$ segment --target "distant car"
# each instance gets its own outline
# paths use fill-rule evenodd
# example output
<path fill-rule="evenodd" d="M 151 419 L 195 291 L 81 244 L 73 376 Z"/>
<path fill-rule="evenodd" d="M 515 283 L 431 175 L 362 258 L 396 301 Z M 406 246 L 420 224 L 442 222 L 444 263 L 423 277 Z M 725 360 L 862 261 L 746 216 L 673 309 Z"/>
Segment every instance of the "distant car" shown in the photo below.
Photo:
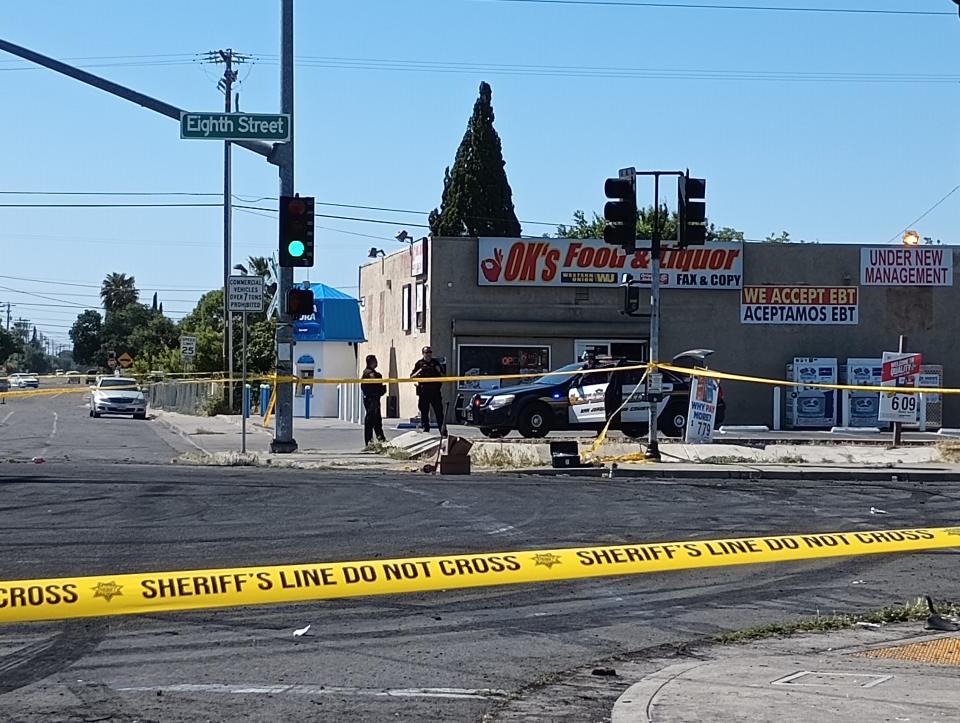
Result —
<path fill-rule="evenodd" d="M 100 373 L 99 369 L 87 369 L 84 383 L 89 385 L 96 384 L 97 378 Z"/>
<path fill-rule="evenodd" d="M 10 390 L 10 384 L 9 379 L 5 376 L 0 376 L 0 392 L 6 392 Z"/>
<path fill-rule="evenodd" d="M 68 371 L 64 375 L 68 384 L 73 383 L 80 384 L 82 377 L 81 373 L 78 371 Z"/>
<path fill-rule="evenodd" d="M 64 370 L 62 369 L 56 369 L 55 372 L 55 376 L 64 376 Z"/>
<path fill-rule="evenodd" d="M 9 378 L 9 383 L 11 388 L 19 389 L 34 388 L 38 388 L 40 384 L 38 376 L 32 373 L 14 373 Z"/>
<path fill-rule="evenodd" d="M 466 424 L 478 427 L 485 436 L 498 439 L 517 429 L 523 437 L 533 438 L 544 437 L 552 430 L 600 430 L 627 394 L 633 391 L 643 374 L 642 370 L 620 372 L 616 376 L 619 384 L 610 390 L 611 371 L 619 367 L 634 367 L 642 363 L 625 359 L 602 360 L 596 367 L 589 368 L 582 362 L 571 364 L 524 384 L 493 389 L 474 395 L 463 408 L 461 417 Z M 676 373 L 663 371 L 663 395 L 657 406 L 657 422 L 659 430 L 667 437 L 679 437 L 684 435 L 689 402 L 690 377 Z M 632 437 L 639 437 L 647 433 L 648 402 L 637 399 L 626 405 L 612 426 Z M 702 366 L 712 350 L 692 350 L 676 356 L 673 365 L 687 367 Z M 724 419 L 725 407 L 721 388 L 714 425 L 719 426 Z"/>
<path fill-rule="evenodd" d="M 134 419 L 146 419 L 147 404 L 145 396 L 136 379 L 124 377 L 104 376 L 99 378 L 91 393 L 90 408 L 89 413 L 91 417 L 98 418 L 104 414 L 132 415 Z"/>

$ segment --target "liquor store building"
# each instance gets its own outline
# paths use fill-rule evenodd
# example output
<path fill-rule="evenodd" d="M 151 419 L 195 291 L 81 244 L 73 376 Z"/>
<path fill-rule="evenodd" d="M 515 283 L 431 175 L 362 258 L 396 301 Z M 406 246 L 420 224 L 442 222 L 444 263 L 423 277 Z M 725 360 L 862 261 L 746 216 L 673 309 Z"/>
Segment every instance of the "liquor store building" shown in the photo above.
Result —
<path fill-rule="evenodd" d="M 835 359 L 841 382 L 850 359 L 861 369 L 864 360 L 879 359 L 883 351 L 896 351 L 899 334 L 908 336 L 907 351 L 922 353 L 925 364 L 942 365 L 942 385 L 960 388 L 960 364 L 954 361 L 960 335 L 960 295 L 954 283 L 957 247 L 939 246 L 710 243 L 702 247 L 664 250 L 661 272 L 661 360 L 693 348 L 713 349 L 710 367 L 729 372 L 784 380 L 795 359 Z M 629 256 L 602 241 L 540 238 L 425 238 L 362 266 L 359 275 L 361 312 L 367 341 L 359 348 L 360 367 L 366 354 L 377 354 L 384 376 L 408 376 L 426 344 L 445 362 L 449 375 L 461 376 L 546 371 L 576 361 L 587 350 L 643 361 L 648 357 L 649 318 L 623 316 L 624 291 L 619 284 L 625 272 L 649 287 L 650 250 L 641 249 Z M 728 424 L 773 424 L 773 387 L 734 382 L 724 382 Z M 387 416 L 414 417 L 418 411 L 413 385 L 391 385 L 388 391 Z M 945 426 L 960 426 L 960 399 L 931 397 Z M 468 393 L 491 385 L 480 381 L 460 383 L 459 391 Z M 788 389 L 782 389 L 783 409 L 795 400 Z M 451 401 L 459 390 L 450 385 L 444 396 Z M 841 420 L 839 394 L 835 403 L 837 425 Z"/>

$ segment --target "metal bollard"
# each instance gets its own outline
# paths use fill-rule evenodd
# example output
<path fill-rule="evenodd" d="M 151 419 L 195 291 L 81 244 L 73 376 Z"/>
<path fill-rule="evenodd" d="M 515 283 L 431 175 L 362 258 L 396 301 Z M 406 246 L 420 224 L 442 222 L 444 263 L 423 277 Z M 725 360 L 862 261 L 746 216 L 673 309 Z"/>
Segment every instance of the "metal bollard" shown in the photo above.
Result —
<path fill-rule="evenodd" d="M 304 391 L 304 403 L 305 419 L 310 419 L 311 417 L 312 386 L 313 385 L 306 385 Z"/>
<path fill-rule="evenodd" d="M 271 388 L 269 384 L 260 384 L 260 414 L 263 419 L 266 415 L 268 406 L 269 406 Z"/>
<path fill-rule="evenodd" d="M 244 418 L 249 418 L 251 415 L 252 393 L 252 388 L 249 383 L 244 385 L 242 412 Z"/>

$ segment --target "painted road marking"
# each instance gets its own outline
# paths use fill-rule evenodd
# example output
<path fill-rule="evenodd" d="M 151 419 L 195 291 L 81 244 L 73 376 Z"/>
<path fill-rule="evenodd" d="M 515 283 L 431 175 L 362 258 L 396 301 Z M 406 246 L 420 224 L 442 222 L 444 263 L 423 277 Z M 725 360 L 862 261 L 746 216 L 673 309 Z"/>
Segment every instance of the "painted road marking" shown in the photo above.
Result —
<path fill-rule="evenodd" d="M 421 698 L 477 699 L 501 698 L 508 695 L 507 690 L 482 688 L 411 688 L 375 689 L 313 685 L 260 685 L 238 684 L 174 684 L 174 685 L 122 687 L 115 689 L 119 692 L 148 692 L 161 691 L 167 693 L 209 693 L 239 695 L 292 695 Z"/>

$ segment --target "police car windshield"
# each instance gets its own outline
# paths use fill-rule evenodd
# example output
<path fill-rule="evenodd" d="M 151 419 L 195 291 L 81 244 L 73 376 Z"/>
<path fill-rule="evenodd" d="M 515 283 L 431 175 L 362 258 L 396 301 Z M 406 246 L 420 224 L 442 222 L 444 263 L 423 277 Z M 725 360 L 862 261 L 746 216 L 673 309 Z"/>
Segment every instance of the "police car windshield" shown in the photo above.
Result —
<path fill-rule="evenodd" d="M 534 380 L 533 383 L 543 385 L 557 385 L 569 380 L 575 375 L 571 374 L 562 374 L 557 372 L 577 372 L 581 370 L 583 365 L 580 363 L 573 363 L 560 368 L 556 371 Z"/>

